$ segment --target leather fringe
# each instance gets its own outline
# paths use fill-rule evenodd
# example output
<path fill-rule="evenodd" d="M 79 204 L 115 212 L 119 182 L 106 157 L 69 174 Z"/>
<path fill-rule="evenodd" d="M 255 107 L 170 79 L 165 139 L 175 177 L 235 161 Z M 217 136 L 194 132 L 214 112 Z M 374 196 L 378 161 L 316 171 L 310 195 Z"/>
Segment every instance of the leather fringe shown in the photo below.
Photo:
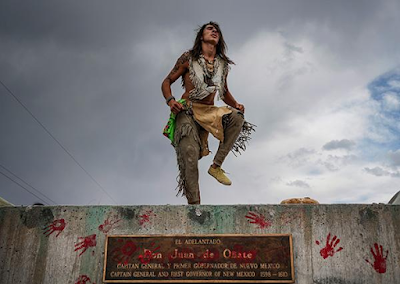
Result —
<path fill-rule="evenodd" d="M 193 127 L 190 123 L 186 123 L 177 129 L 176 130 L 174 140 L 174 145 L 173 145 L 176 152 L 177 158 L 178 169 L 179 171 L 178 175 L 176 179 L 178 184 L 176 188 L 177 192 L 176 196 L 179 196 L 181 193 L 181 196 L 185 196 L 189 199 L 191 198 L 190 193 L 187 192 L 186 187 L 186 183 L 185 172 L 186 168 L 184 163 L 183 158 L 181 151 L 179 147 L 177 147 L 182 139 L 186 136 L 190 136 L 193 131 Z M 195 133 L 194 137 L 195 141 L 200 144 L 200 138 Z"/>
<path fill-rule="evenodd" d="M 245 121 L 243 125 L 240 133 L 233 146 L 232 147 L 231 151 L 236 157 L 238 153 L 239 154 L 241 155 L 241 150 L 243 153 L 246 149 L 246 144 L 248 144 L 251 139 L 251 133 L 256 131 L 255 130 L 256 125 L 250 123 L 246 121 Z"/>

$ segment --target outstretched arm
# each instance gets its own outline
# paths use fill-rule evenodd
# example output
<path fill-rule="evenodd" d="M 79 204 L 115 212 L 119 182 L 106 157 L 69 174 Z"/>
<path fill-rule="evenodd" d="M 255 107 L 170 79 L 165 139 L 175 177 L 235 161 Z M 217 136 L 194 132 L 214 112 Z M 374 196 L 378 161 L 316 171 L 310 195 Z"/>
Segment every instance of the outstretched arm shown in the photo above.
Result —
<path fill-rule="evenodd" d="M 223 101 L 228 105 L 236 109 L 237 109 L 243 113 L 244 113 L 245 109 L 243 105 L 238 103 L 234 98 L 230 92 L 227 85 L 227 80 L 225 80 L 225 90 L 226 90 Z"/>
<path fill-rule="evenodd" d="M 165 99 L 167 100 L 172 97 L 171 85 L 181 76 L 185 73 L 188 68 L 189 54 L 189 52 L 185 52 L 177 61 L 175 65 L 171 71 L 168 75 L 163 81 L 161 87 L 162 92 Z M 183 106 L 174 99 L 170 99 L 172 100 L 169 100 L 168 105 L 173 113 L 177 114 L 178 113 L 182 110 L 183 110 Z"/>

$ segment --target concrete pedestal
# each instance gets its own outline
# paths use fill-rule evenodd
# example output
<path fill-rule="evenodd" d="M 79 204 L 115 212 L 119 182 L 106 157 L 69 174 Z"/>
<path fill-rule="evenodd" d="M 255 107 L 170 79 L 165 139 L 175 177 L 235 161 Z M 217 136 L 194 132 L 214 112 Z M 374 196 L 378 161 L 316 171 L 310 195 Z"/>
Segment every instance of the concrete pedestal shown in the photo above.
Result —
<path fill-rule="evenodd" d="M 211 234 L 269 234 L 284 233 L 293 235 L 295 278 L 297 284 L 357 284 L 373 283 L 396 284 L 400 283 L 400 205 L 372 204 L 374 205 L 242 205 L 220 206 L 98 206 L 76 207 L 72 206 L 42 207 L 0 207 L 0 283 L 45 283 L 49 284 L 84 283 L 102 283 L 104 255 L 104 244 L 106 235 L 190 234 L 194 235 Z"/>

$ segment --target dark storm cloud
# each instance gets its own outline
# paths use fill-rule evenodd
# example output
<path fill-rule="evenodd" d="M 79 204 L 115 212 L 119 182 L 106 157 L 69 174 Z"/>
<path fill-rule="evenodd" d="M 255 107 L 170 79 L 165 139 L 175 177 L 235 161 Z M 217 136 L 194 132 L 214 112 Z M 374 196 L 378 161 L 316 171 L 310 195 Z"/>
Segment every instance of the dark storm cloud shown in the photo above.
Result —
<path fill-rule="evenodd" d="M 159 97 L 161 77 L 154 82 L 147 80 L 150 68 L 132 56 L 132 36 L 138 40 L 147 33 L 137 33 L 141 26 L 136 24 L 135 16 L 141 5 L 128 4 L 124 6 L 86 4 L 56 3 L 39 1 L 38 3 L 5 5 L 1 16 L 6 25 L 1 25 L 2 42 L 0 60 L 3 67 L 0 71 L 1 78 L 7 85 L 82 164 L 102 184 L 106 184 L 104 173 L 118 172 L 139 180 L 149 174 L 149 163 L 154 163 L 154 158 L 141 155 L 150 147 L 157 158 L 163 141 L 151 130 L 160 128 L 153 116 L 161 120 L 161 114 L 146 111 L 154 102 L 154 96 Z M 59 203 L 77 203 L 77 195 L 83 186 L 88 194 L 79 202 L 88 202 L 92 195 L 98 201 L 104 193 L 77 166 L 68 156 L 36 123 L 6 91 L 2 88 L 2 131 L 5 135 L 1 142 L 4 150 L 1 154 L 2 161 L 19 173 L 50 196 L 54 191 L 58 192 Z M 109 191 L 115 193 L 115 184 L 107 185 Z M 102 199 L 107 203 L 112 201 Z M 6 181 L 9 188 L 11 183 Z"/>

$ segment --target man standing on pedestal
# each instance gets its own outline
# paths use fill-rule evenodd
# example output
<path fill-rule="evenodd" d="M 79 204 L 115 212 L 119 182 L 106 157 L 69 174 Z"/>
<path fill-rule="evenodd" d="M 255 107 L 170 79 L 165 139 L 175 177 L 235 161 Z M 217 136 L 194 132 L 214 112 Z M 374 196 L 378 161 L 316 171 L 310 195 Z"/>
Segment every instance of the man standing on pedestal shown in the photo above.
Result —
<path fill-rule="evenodd" d="M 246 148 L 245 144 L 249 139 L 250 132 L 254 130 L 254 126 L 244 120 L 244 106 L 236 101 L 228 89 L 227 80 L 229 65 L 234 63 L 225 55 L 226 45 L 218 24 L 214 22 L 209 22 L 201 27 L 198 32 L 192 49 L 182 54 L 169 74 L 162 83 L 162 92 L 167 104 L 170 108 L 174 120 L 165 127 L 164 134 L 168 137 L 167 131 L 173 129 L 170 139 L 176 151 L 179 170 L 178 192 L 186 196 L 189 204 L 200 204 L 200 196 L 198 180 L 198 159 L 209 154 L 208 143 L 208 133 L 210 133 L 220 141 L 219 147 L 208 173 L 224 185 L 232 185 L 221 166 L 230 150 L 237 152 Z M 182 85 L 186 91 L 178 102 L 172 95 L 171 86 L 179 77 L 182 77 Z M 218 107 L 214 106 L 214 99 L 217 94 L 228 106 Z"/>

